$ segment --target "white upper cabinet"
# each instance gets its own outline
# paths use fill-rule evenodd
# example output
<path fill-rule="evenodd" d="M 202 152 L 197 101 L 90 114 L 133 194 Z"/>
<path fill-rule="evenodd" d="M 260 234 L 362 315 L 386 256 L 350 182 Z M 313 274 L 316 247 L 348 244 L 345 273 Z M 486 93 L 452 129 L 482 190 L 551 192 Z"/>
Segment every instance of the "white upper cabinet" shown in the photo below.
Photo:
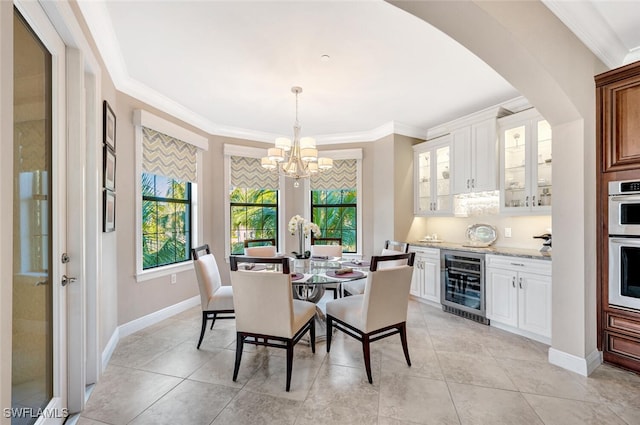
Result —
<path fill-rule="evenodd" d="M 453 189 L 453 194 L 457 194 L 496 190 L 498 186 L 497 148 L 496 118 L 494 117 L 455 129 L 451 132 L 452 138 L 452 167 L 453 175 L 452 179 Z"/>
<path fill-rule="evenodd" d="M 447 135 L 434 140 L 425 142 L 414 146 L 414 214 L 419 215 L 447 215 L 451 213 L 452 207 L 450 168 L 451 137 Z"/>
<path fill-rule="evenodd" d="M 511 213 L 550 213 L 552 201 L 552 137 L 550 125 L 534 108 L 526 111 L 503 118 L 499 120 L 500 149 L 500 177 L 501 211 Z"/>

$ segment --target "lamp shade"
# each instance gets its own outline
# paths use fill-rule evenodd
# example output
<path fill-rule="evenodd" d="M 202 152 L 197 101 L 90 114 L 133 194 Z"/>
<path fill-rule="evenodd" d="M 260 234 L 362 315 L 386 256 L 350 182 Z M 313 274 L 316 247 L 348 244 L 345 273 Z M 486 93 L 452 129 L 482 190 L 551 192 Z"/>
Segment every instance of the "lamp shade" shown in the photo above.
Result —
<path fill-rule="evenodd" d="M 281 149 L 286 152 L 290 150 L 291 148 L 292 143 L 290 139 L 283 137 L 277 137 L 275 141 L 275 147 Z"/>
<path fill-rule="evenodd" d="M 266 169 L 271 170 L 275 170 L 276 166 L 277 166 L 276 162 L 271 160 L 267 157 L 263 157 L 262 159 L 261 157 L 261 166 Z"/>
<path fill-rule="evenodd" d="M 300 147 L 301 149 L 312 148 L 316 148 L 316 142 L 314 138 L 310 137 L 302 137 L 300 140 Z"/>
<path fill-rule="evenodd" d="M 278 148 L 270 148 L 269 147 L 267 156 L 271 161 L 280 162 L 284 160 L 284 154 L 282 149 Z"/>
<path fill-rule="evenodd" d="M 304 161 L 309 162 L 313 162 L 317 161 L 317 157 L 318 153 L 317 149 L 309 148 L 304 148 L 302 149 L 301 150 L 301 159 Z"/>
<path fill-rule="evenodd" d="M 333 166 L 333 159 L 324 157 L 320 157 L 322 158 L 318 158 L 318 166 L 320 170 L 327 170 L 332 168 Z"/>
<path fill-rule="evenodd" d="M 316 162 L 309 162 L 307 166 L 308 173 L 315 174 L 319 172 L 318 163 Z"/>

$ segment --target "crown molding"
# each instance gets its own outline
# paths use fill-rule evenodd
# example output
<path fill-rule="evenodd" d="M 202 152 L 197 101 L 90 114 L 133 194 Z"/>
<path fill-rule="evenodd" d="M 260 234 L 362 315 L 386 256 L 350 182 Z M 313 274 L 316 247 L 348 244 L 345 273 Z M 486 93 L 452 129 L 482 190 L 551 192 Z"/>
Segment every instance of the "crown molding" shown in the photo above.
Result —
<path fill-rule="evenodd" d="M 631 52 L 627 49 L 614 32 L 591 3 L 586 1 L 576 2 L 556 0 L 542 0 L 543 4 L 553 12 L 587 47 L 603 62 L 611 69 L 616 68 L 626 63 L 627 58 Z"/>

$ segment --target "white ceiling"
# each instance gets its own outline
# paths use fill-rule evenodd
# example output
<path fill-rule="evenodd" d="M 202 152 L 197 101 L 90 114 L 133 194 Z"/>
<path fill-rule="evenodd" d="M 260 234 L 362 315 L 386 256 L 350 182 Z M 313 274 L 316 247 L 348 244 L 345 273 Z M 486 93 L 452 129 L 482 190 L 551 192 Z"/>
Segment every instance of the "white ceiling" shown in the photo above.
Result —
<path fill-rule="evenodd" d="M 81 1 L 79 5 L 117 88 L 212 134 L 268 141 L 279 135 L 291 137 L 295 113 L 295 98 L 289 89 L 296 84 L 304 88 L 299 100 L 302 135 L 314 135 L 320 143 L 376 139 L 392 132 L 424 138 L 429 127 L 517 97 L 517 91 L 492 69 L 456 42 L 421 20 L 381 0 L 260 2 L 230 1 Z M 562 12 L 575 17 L 576 5 L 589 6 L 591 20 L 598 19 L 619 30 L 619 40 L 627 51 L 640 44 L 640 33 L 632 26 L 622 26 L 629 16 L 621 2 L 575 2 L 567 8 L 564 2 L 544 2 L 562 19 Z M 638 3 L 626 3 L 626 9 L 638 9 Z M 330 61 L 322 62 L 321 55 L 330 55 Z"/>

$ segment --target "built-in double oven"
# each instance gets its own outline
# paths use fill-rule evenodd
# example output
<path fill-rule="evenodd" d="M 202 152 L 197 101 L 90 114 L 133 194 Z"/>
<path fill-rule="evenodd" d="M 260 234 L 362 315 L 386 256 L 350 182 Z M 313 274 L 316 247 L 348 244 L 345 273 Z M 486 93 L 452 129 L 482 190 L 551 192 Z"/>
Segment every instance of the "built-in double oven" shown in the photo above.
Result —
<path fill-rule="evenodd" d="M 608 292 L 609 296 L 609 304 L 634 309 L 640 310 L 640 180 L 632 181 L 617 181 L 609 182 L 608 222 L 609 278 Z"/>

